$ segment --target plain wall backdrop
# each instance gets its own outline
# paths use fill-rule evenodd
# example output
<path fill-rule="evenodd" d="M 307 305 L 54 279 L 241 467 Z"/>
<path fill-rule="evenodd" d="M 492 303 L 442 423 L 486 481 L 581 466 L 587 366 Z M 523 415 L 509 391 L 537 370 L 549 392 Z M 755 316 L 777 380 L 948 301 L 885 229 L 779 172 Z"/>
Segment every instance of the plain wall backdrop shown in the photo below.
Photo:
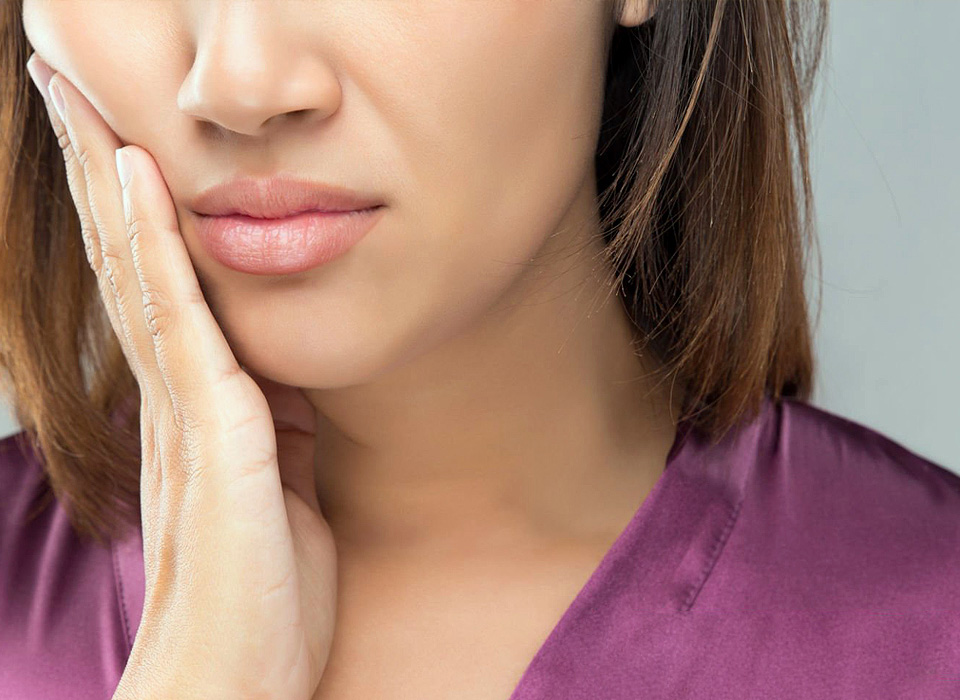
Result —
<path fill-rule="evenodd" d="M 882 432 L 917 453 L 960 474 L 960 365 L 960 134 L 960 36 L 960 3 L 953 0 L 833 0 L 830 6 L 827 45 L 810 121 L 811 163 L 822 264 L 822 298 L 815 262 L 808 273 L 811 312 L 823 301 L 815 334 L 818 365 L 817 386 L 811 403 Z M 0 437 L 19 431 L 5 405 L 0 407 Z"/>
<path fill-rule="evenodd" d="M 960 473 L 960 286 L 960 82 L 960 36 L 960 3 L 950 0 L 836 0 L 830 4 L 829 40 L 811 121 L 811 165 L 823 262 L 821 319 L 815 334 L 819 366 L 812 403 L 877 429 L 913 451 Z M 810 265 L 811 297 L 816 296 L 816 270 Z"/>

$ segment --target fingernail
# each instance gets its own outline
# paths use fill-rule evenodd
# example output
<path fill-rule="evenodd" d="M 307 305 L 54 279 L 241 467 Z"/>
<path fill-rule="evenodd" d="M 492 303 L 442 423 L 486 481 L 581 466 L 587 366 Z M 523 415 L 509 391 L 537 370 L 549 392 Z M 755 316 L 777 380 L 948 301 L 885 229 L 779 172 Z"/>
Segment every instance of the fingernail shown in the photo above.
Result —
<path fill-rule="evenodd" d="M 117 172 L 122 188 L 126 188 L 130 181 L 132 172 L 128 156 L 127 155 L 122 148 L 115 150 L 115 156 Z"/>
<path fill-rule="evenodd" d="M 26 64 L 28 72 L 36 87 L 46 101 L 49 99 L 48 84 L 53 74 L 52 69 L 41 59 L 34 53 Z"/>
<path fill-rule="evenodd" d="M 58 84 L 52 83 L 53 84 L 48 84 L 51 100 L 57 113 L 61 120 L 65 123 L 66 121 L 64 116 L 65 112 L 63 97 Z"/>

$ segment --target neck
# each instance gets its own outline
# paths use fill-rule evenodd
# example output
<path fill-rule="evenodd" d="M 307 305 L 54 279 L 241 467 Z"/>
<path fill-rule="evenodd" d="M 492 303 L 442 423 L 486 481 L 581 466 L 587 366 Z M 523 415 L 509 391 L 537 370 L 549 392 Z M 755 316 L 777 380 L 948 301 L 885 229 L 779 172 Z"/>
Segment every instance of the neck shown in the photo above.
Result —
<path fill-rule="evenodd" d="M 502 527 L 548 537 L 591 538 L 623 526 L 623 514 L 632 512 L 663 470 L 676 430 L 677 403 L 651 373 L 660 366 L 653 355 L 634 352 L 631 324 L 618 296 L 608 291 L 595 271 L 599 242 L 593 217 L 578 225 L 564 222 L 567 238 L 552 236 L 542 252 L 545 264 L 531 266 L 480 321 L 366 383 L 332 389 L 304 390 L 318 412 L 316 476 L 321 508 L 341 547 L 404 549 L 470 537 Z"/>

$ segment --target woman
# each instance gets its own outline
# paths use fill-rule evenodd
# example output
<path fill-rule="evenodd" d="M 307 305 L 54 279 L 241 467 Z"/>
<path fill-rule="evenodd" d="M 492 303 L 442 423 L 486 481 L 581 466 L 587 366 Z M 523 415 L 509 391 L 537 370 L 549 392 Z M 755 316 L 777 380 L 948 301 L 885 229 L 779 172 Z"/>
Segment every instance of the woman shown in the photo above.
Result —
<path fill-rule="evenodd" d="M 809 405 L 813 365 L 803 277 L 811 216 L 804 114 L 820 52 L 825 8 L 775 1 L 520 0 L 272 1 L 27 0 L 3 5 L 3 129 L 8 144 L 1 277 L 3 360 L 21 433 L 4 440 L 0 467 L 0 686 L 5 697 L 30 698 L 686 698 L 957 697 L 960 692 L 960 478 L 872 430 Z"/>

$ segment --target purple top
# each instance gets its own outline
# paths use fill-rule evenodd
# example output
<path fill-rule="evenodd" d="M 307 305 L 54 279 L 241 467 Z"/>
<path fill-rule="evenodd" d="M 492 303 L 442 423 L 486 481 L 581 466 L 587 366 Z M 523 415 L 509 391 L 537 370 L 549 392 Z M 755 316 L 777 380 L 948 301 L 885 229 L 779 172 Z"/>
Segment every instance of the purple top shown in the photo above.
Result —
<path fill-rule="evenodd" d="M 866 698 L 960 699 L 960 477 L 869 428 L 793 398 L 777 403 L 767 399 L 760 417 L 713 446 L 682 425 L 661 477 L 529 663 L 509 700 L 626 699 Z M 9 437 L 0 442 L 0 699 L 54 698 L 108 699 L 117 685 L 140 620 L 145 592 L 140 531 L 106 549 L 79 541 L 56 500 L 30 525 L 24 519 L 40 480 L 40 465 Z"/>

